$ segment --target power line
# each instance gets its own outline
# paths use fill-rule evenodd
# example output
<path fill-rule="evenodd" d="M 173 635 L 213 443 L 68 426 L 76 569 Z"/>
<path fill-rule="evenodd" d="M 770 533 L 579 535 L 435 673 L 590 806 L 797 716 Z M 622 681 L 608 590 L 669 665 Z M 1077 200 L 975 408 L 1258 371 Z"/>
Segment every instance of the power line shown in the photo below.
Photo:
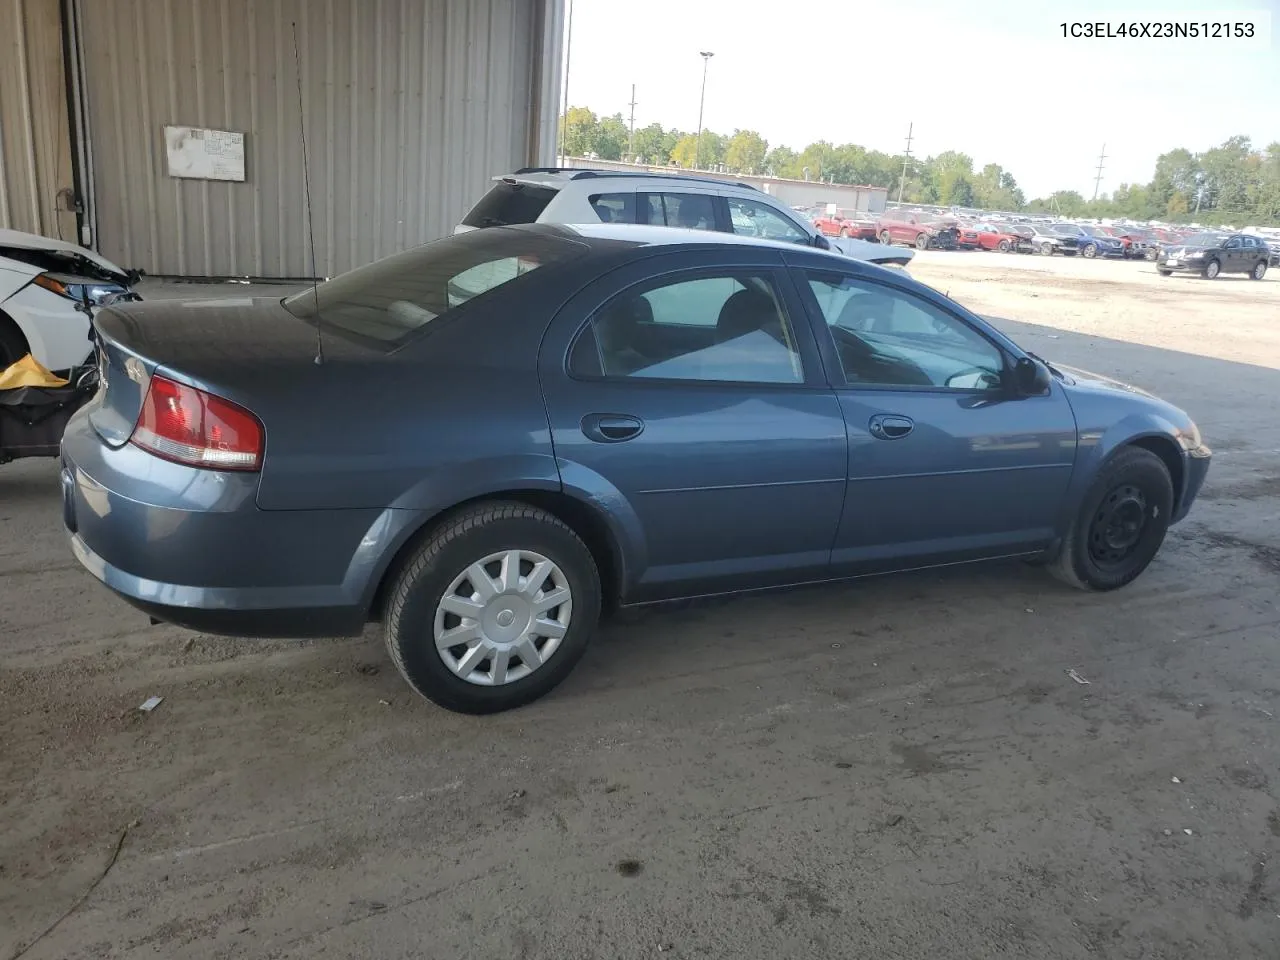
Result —
<path fill-rule="evenodd" d="M 634 151 L 633 147 L 634 139 L 635 107 L 637 103 L 635 96 L 636 90 L 636 85 L 632 83 L 631 99 L 629 103 L 630 109 L 630 118 L 628 144 L 628 156 L 634 159 Z"/>
<path fill-rule="evenodd" d="M 1095 180 L 1095 188 L 1093 196 L 1093 201 L 1097 200 L 1102 173 L 1104 169 L 1103 164 L 1106 158 L 1105 149 L 1105 144 L 1104 142 L 1099 158 Z"/>
<path fill-rule="evenodd" d="M 898 203 L 902 202 L 908 166 L 911 156 L 911 145 L 913 138 L 913 122 L 910 122 L 908 134 L 906 140 L 906 149 L 904 155 L 904 159 L 899 192 Z"/>

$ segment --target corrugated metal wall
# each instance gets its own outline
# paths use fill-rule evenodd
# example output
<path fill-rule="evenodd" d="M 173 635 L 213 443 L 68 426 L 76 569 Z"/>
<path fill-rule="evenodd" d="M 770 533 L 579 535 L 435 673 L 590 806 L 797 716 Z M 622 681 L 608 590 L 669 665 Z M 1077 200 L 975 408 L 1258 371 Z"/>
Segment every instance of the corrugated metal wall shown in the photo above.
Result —
<path fill-rule="evenodd" d="M 488 177 L 553 155 L 563 0 L 75 0 L 85 68 L 95 198 L 96 246 L 111 259 L 158 275 L 310 277 L 292 24 L 296 22 L 311 178 L 317 272 L 327 277 L 448 232 L 487 187 Z M 169 178 L 162 129 L 169 124 L 243 131 L 246 135 L 246 183 Z"/>
<path fill-rule="evenodd" d="M 69 240 L 76 240 L 76 218 L 65 201 L 59 208 L 58 192 L 73 185 L 59 0 L 0 0 L 0 227 L 53 236 L 63 235 Z"/>

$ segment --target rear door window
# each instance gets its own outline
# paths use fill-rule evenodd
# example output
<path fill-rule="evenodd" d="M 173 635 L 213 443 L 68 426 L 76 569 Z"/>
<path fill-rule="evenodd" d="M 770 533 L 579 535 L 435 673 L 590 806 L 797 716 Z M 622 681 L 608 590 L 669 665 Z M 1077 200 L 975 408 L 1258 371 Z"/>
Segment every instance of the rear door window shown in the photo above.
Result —
<path fill-rule="evenodd" d="M 594 194 L 588 198 L 593 210 L 602 223 L 636 223 L 635 201 L 637 196 L 633 193 Z"/>
<path fill-rule="evenodd" d="M 702 194 L 653 193 L 641 195 L 644 201 L 643 208 L 649 224 L 712 231 L 716 230 L 716 222 L 713 195 Z"/>
<path fill-rule="evenodd" d="M 533 184 L 505 180 L 495 185 L 473 208 L 462 221 L 463 225 L 478 228 L 519 224 L 535 223 L 558 191 L 554 188 Z"/>

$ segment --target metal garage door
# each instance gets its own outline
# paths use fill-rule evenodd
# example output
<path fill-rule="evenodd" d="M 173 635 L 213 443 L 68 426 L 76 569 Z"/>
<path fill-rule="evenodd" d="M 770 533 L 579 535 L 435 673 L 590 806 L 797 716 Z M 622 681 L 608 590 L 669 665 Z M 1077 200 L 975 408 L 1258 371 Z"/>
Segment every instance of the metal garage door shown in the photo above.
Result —
<path fill-rule="evenodd" d="M 559 62 L 560 0 L 74 0 L 85 65 L 97 247 L 115 261 L 163 275 L 309 277 L 299 110 L 291 24 L 296 21 L 311 172 L 317 271 L 326 277 L 449 232 L 495 174 L 553 157 Z M 171 177 L 165 126 L 204 128 L 243 134 L 244 181 Z"/>
<path fill-rule="evenodd" d="M 67 90 L 64 69 L 59 0 L 0 0 L 0 119 L 0 227 L 76 240 L 76 222 L 71 195 L 73 172 L 67 113 Z"/>

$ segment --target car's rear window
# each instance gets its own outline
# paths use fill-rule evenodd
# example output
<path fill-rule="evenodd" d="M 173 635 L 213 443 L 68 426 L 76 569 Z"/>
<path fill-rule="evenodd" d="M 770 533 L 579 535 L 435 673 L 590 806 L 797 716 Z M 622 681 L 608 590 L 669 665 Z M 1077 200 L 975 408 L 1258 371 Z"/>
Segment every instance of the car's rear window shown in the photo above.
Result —
<path fill-rule="evenodd" d="M 392 348 L 405 342 L 428 324 L 464 304 L 541 267 L 575 258 L 585 250 L 585 245 L 557 236 L 532 231 L 495 229 L 473 231 L 448 237 L 368 264 L 284 300 L 283 305 L 298 318 L 314 323 L 317 312 L 325 330 L 333 330 L 370 345 Z"/>
<path fill-rule="evenodd" d="M 478 228 L 519 224 L 535 223 L 557 192 L 556 188 L 505 180 L 496 184 L 475 206 L 462 221 L 464 225 Z"/>

